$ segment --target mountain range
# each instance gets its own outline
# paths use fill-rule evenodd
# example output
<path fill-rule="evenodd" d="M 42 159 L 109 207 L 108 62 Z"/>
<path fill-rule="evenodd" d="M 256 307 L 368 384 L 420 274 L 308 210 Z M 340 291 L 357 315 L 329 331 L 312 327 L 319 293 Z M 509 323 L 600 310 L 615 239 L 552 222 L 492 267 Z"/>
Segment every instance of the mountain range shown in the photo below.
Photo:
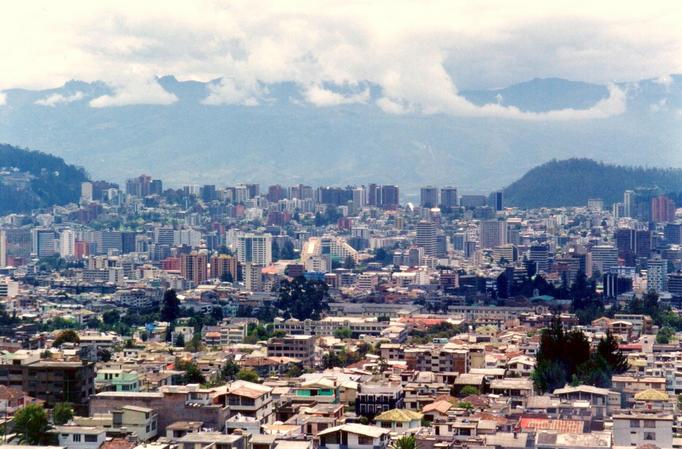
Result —
<path fill-rule="evenodd" d="M 464 117 L 445 114 L 389 114 L 375 104 L 380 95 L 378 86 L 364 86 L 369 93 L 368 102 L 321 107 L 309 104 L 298 85 L 287 83 L 265 86 L 269 100 L 254 106 L 202 104 L 215 82 L 180 81 L 167 75 L 158 82 L 179 100 L 169 105 L 136 105 L 96 108 L 89 105 L 90 100 L 113 92 L 113 88 L 101 82 L 71 81 L 58 88 L 46 90 L 13 89 L 5 91 L 5 104 L 0 106 L 0 141 L 50 152 L 86 169 L 95 178 L 120 182 L 141 172 L 163 179 L 170 185 L 213 183 L 223 185 L 237 182 L 327 184 L 397 183 L 410 198 L 421 184 L 456 185 L 464 192 L 483 192 L 509 185 L 532 167 L 550 160 L 583 157 L 625 165 L 682 167 L 682 75 L 615 85 L 626 94 L 626 111 L 609 117 L 578 120 L 526 120 L 490 117 Z M 608 86 L 553 78 L 532 80 L 500 89 L 463 91 L 459 94 L 478 105 L 495 103 L 537 113 L 560 109 L 587 109 L 609 96 Z M 548 190 L 553 180 L 547 179 Z"/>

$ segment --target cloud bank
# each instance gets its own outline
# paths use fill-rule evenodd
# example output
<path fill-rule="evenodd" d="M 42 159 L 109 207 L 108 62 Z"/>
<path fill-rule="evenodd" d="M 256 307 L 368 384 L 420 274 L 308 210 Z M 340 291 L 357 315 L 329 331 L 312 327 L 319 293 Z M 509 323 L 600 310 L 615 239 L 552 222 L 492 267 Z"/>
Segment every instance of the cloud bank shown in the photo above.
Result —
<path fill-rule="evenodd" d="M 66 104 L 82 100 L 84 96 L 83 92 L 78 91 L 71 95 L 65 95 L 56 93 L 48 96 L 42 99 L 35 101 L 35 104 L 44 106 L 53 107 L 59 104 Z"/>
<path fill-rule="evenodd" d="M 58 2 L 41 0 L 8 6 L 0 17 L 0 90 L 14 87 L 49 88 L 71 79 L 102 80 L 113 87 L 113 93 L 90 100 L 91 107 L 109 107 L 136 104 L 172 104 L 178 99 L 159 85 L 154 76 L 171 73 L 181 79 L 214 80 L 203 103 L 207 105 L 234 104 L 252 106 L 268 102 L 267 85 L 290 81 L 299 87 L 305 102 L 320 107 L 373 101 L 368 89 L 343 93 L 327 86 L 377 86 L 381 93 L 375 104 L 387 113 L 449 114 L 531 120 L 598 119 L 624 112 L 625 93 L 611 85 L 609 97 L 586 109 L 528 113 L 499 103 L 478 107 L 460 96 L 460 89 L 500 87 L 532 78 L 553 76 L 603 83 L 632 79 L 657 78 L 664 84 L 672 81 L 666 74 L 682 71 L 682 10 L 673 2 L 630 3 L 521 0 L 517 2 L 491 0 L 483 2 L 435 0 L 427 3 L 416 1 L 274 1 L 229 2 L 218 0 L 147 2 L 128 0 L 76 1 Z M 52 98 L 51 105 L 63 103 L 66 99 Z"/>

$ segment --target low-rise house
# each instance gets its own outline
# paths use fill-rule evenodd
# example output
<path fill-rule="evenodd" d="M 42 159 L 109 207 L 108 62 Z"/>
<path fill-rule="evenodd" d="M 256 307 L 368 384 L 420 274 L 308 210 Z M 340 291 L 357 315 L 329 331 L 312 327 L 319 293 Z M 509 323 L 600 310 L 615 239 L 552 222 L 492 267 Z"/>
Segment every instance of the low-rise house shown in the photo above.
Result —
<path fill-rule="evenodd" d="M 72 425 L 57 426 L 48 432 L 57 435 L 59 445 L 69 449 L 98 449 L 106 441 L 106 430 L 102 427 Z"/>
<path fill-rule="evenodd" d="M 500 395 L 509 398 L 511 407 L 515 407 L 520 406 L 525 407 L 527 398 L 533 394 L 533 384 L 531 380 L 526 378 L 506 378 L 504 379 L 496 379 L 491 381 L 490 388 L 491 393 Z"/>
<path fill-rule="evenodd" d="M 673 415 L 666 413 L 649 413 L 632 411 L 619 413 L 613 415 L 613 446 L 638 446 L 647 444 L 665 449 L 673 447 Z"/>
<path fill-rule="evenodd" d="M 320 449 L 387 449 L 389 446 L 390 436 L 389 438 L 390 430 L 374 426 L 370 426 L 359 424 L 344 424 L 344 425 L 333 427 L 320 432 L 318 435 L 320 439 Z"/>
<path fill-rule="evenodd" d="M 421 421 L 424 416 L 423 414 L 411 410 L 401 409 L 392 409 L 375 416 L 374 420 L 379 427 L 389 429 L 394 433 L 404 433 L 416 431 L 421 425 Z"/>

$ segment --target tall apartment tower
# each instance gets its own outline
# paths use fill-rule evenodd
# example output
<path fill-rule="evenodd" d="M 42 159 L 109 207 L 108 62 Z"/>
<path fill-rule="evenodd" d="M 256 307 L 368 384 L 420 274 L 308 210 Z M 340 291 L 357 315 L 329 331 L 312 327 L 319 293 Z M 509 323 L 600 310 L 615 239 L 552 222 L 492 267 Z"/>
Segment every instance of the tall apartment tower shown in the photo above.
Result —
<path fill-rule="evenodd" d="M 439 192 L 437 187 L 429 186 L 420 188 L 420 206 L 424 208 L 433 208 L 439 206 Z"/>
<path fill-rule="evenodd" d="M 480 236 L 479 240 L 481 249 L 491 249 L 497 246 L 503 245 L 507 243 L 507 225 L 506 220 L 484 220 L 480 222 Z"/>
<path fill-rule="evenodd" d="M 436 231 L 437 231 L 435 223 L 427 221 L 420 221 L 416 227 L 416 242 L 417 246 L 424 248 L 425 254 L 429 256 L 437 256 L 436 235 Z"/>
<path fill-rule="evenodd" d="M 187 280 L 192 282 L 195 286 L 204 283 L 208 277 L 208 258 L 206 254 L 194 252 L 189 254 L 183 254 L 181 257 L 181 275 Z"/>
<path fill-rule="evenodd" d="M 244 265 L 248 263 L 264 266 L 269 265 L 272 261 L 272 236 L 269 234 L 262 234 L 246 233 L 238 236 L 237 241 L 237 257 L 240 264 Z"/>
<path fill-rule="evenodd" d="M 447 186 L 440 189 L 440 206 L 446 210 L 454 208 L 458 206 L 458 192 L 456 187 Z"/>

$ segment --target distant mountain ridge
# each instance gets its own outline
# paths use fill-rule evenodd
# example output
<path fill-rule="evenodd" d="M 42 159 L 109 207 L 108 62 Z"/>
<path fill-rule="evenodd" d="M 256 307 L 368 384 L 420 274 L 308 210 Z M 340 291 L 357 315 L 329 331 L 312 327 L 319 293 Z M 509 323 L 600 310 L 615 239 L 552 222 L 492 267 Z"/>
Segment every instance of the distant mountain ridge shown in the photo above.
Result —
<path fill-rule="evenodd" d="M 35 209 L 65 204 L 78 201 L 80 197 L 81 183 L 88 180 L 86 172 L 81 168 L 67 164 L 61 158 L 37 151 L 32 151 L 5 144 L 0 144 L 0 204 L 0 214 L 27 212 Z"/>
<path fill-rule="evenodd" d="M 462 191 L 488 191 L 508 185 L 532 167 L 549 160 L 583 157 L 626 165 L 667 165 L 682 168 L 682 76 L 617 84 L 627 95 L 627 112 L 609 118 L 566 121 L 529 121 L 488 117 L 459 117 L 443 114 L 390 114 L 381 110 L 374 101 L 381 96 L 380 87 L 368 83 L 358 88 L 369 92 L 368 103 L 316 107 L 306 102 L 302 88 L 291 82 L 262 86 L 268 97 L 255 106 L 203 104 L 215 82 L 181 81 L 169 76 L 159 78 L 160 85 L 179 99 L 171 105 L 138 105 L 96 108 L 88 106 L 92 99 L 112 93 L 112 88 L 101 82 L 70 81 L 60 88 L 38 91 L 15 89 L 5 91 L 6 103 L 0 107 L 0 140 L 49 152 L 88 169 L 95 178 L 119 182 L 142 172 L 164 180 L 170 185 L 214 183 L 220 185 L 247 182 L 293 184 L 300 182 L 315 185 L 385 183 L 400 184 L 402 192 L 417 192 L 420 185 L 458 185 Z M 477 105 L 496 103 L 538 113 L 559 109 L 586 109 L 608 96 L 608 86 L 556 78 L 530 80 L 501 89 L 462 91 L 461 95 Z M 324 86 L 341 93 L 344 86 Z"/>
<path fill-rule="evenodd" d="M 504 189 L 505 204 L 526 208 L 573 206 L 586 206 L 588 199 L 601 198 L 608 205 L 617 202 L 623 202 L 623 191 L 643 187 L 658 187 L 662 193 L 676 193 L 682 191 L 682 169 L 670 169 L 624 166 L 607 164 L 589 159 L 572 158 L 565 160 L 553 160 L 533 168 L 520 178 Z"/>

